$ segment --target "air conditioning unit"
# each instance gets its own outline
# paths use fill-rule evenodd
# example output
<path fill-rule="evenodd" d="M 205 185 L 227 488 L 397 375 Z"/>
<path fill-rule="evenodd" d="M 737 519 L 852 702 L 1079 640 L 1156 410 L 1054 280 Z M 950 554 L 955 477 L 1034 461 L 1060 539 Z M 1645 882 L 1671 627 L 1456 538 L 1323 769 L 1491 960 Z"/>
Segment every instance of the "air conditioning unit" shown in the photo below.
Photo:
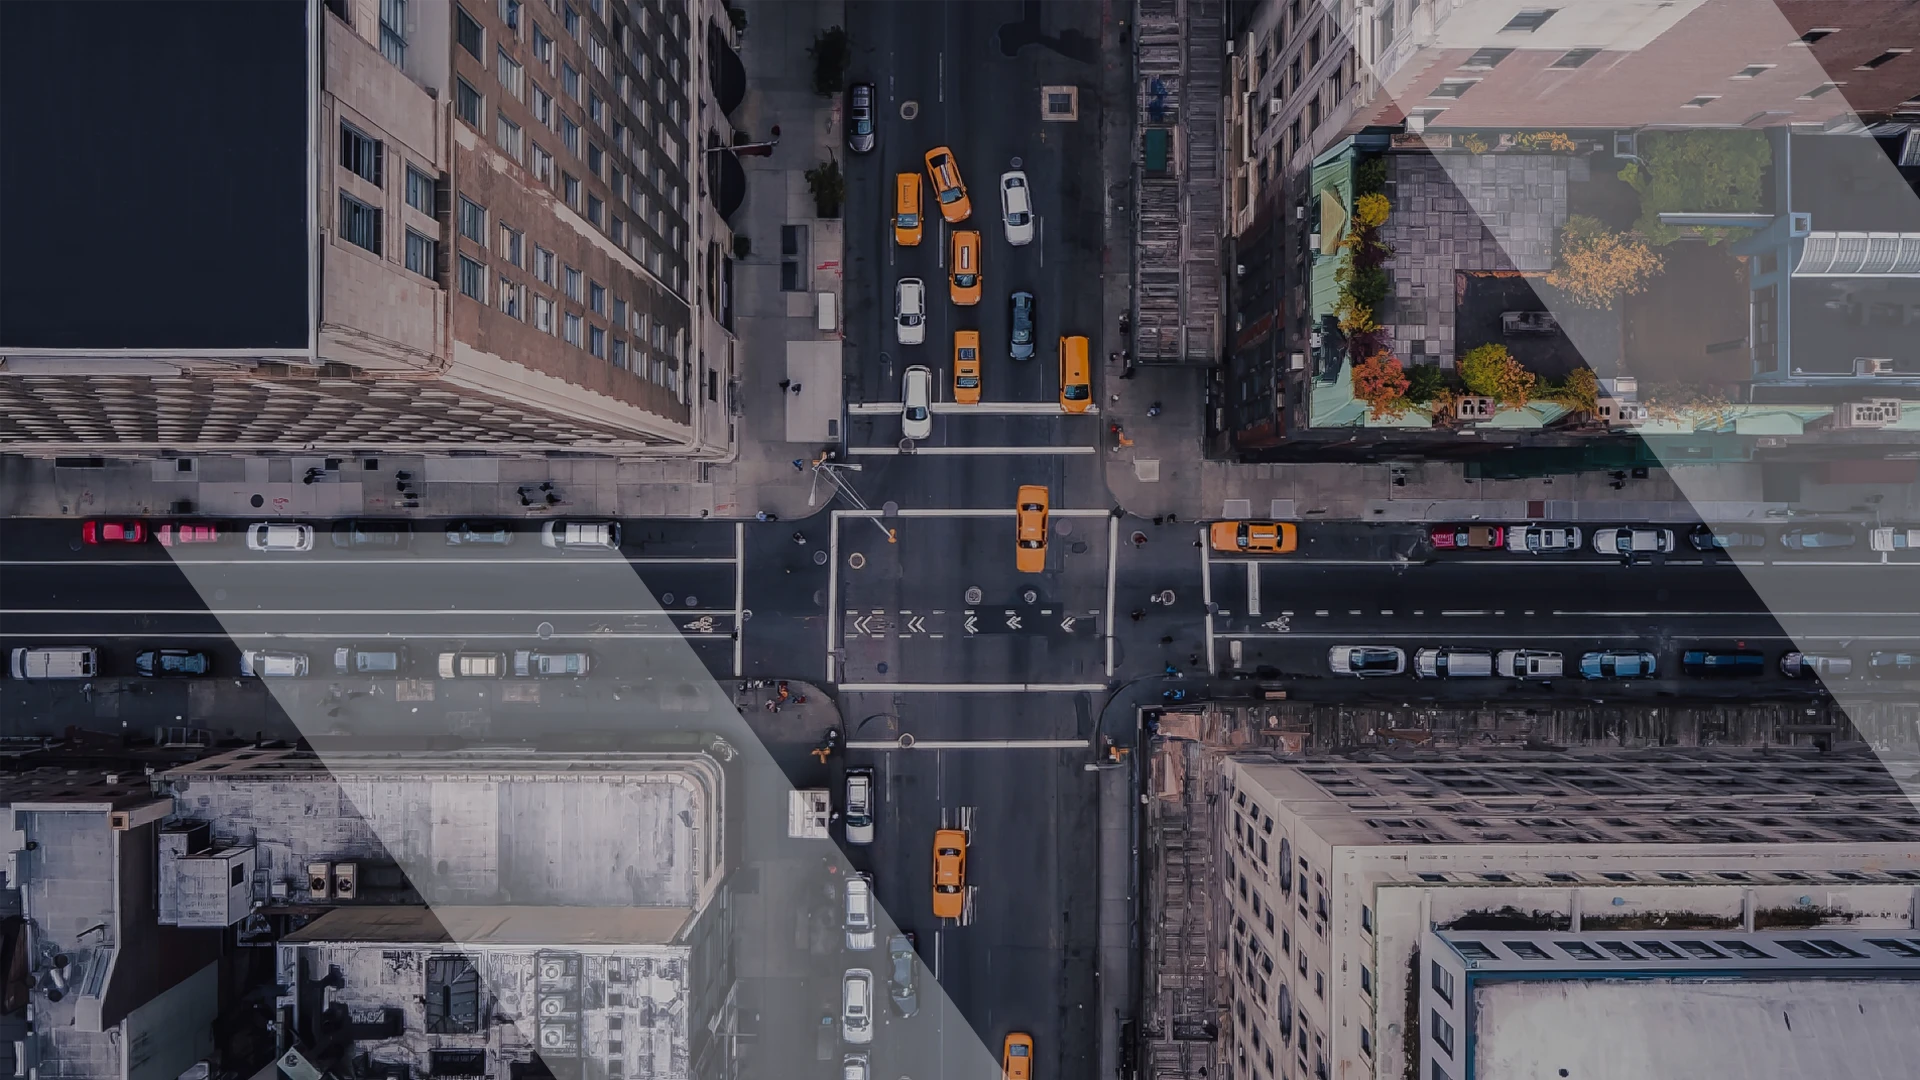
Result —
<path fill-rule="evenodd" d="M 1487 419 L 1495 415 L 1495 404 L 1493 398 L 1477 395 L 1468 395 L 1456 400 L 1456 419 L 1467 420 Z"/>
<path fill-rule="evenodd" d="M 1269 117 L 1277 117 L 1282 113 L 1284 106 L 1284 102 L 1282 98 L 1278 97 L 1270 97 L 1267 103 L 1267 109 Z"/>
<path fill-rule="evenodd" d="M 1405 121 L 1406 132 L 1413 134 L 1420 134 L 1424 132 L 1427 122 L 1424 116 L 1418 114 L 1408 115 Z"/>
<path fill-rule="evenodd" d="M 1643 423 L 1648 419 L 1649 413 L 1646 406 L 1631 402 L 1625 402 L 1609 397 L 1601 397 L 1596 408 L 1596 415 L 1601 422 L 1609 426 L 1618 425 L 1631 425 Z"/>
<path fill-rule="evenodd" d="M 1861 402 L 1846 402 L 1837 407 L 1833 417 L 1834 427 L 1842 429 L 1867 429 L 1880 428 L 1901 418 L 1902 402 L 1898 399 L 1869 399 Z"/>
<path fill-rule="evenodd" d="M 332 881 L 330 864 L 326 862 L 311 862 L 307 866 L 309 899 L 313 901 L 324 901 L 330 898 Z"/>
<path fill-rule="evenodd" d="M 1877 358 L 1857 357 L 1854 361 L 1856 375 L 1865 376 L 1887 376 L 1895 374 L 1892 358 Z"/>
<path fill-rule="evenodd" d="M 357 864 L 352 862 L 342 862 L 333 865 L 332 876 L 334 894 L 337 899 L 344 901 L 350 901 L 357 898 Z"/>
<path fill-rule="evenodd" d="M 1598 380 L 1603 393 L 1619 401 L 1627 402 L 1634 401 L 1637 397 L 1637 379 L 1631 375 Z"/>

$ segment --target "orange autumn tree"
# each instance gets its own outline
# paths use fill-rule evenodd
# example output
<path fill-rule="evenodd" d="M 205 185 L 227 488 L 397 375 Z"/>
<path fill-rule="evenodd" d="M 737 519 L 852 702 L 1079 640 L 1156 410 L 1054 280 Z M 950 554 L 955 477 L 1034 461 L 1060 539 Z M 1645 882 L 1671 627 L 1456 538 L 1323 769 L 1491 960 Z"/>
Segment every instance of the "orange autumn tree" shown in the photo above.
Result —
<path fill-rule="evenodd" d="M 1356 399 L 1368 404 L 1371 418 L 1380 419 L 1395 418 L 1406 413 L 1410 406 L 1405 395 L 1411 383 L 1400 360 L 1382 351 L 1352 365 L 1350 376 L 1352 391 Z"/>
<path fill-rule="evenodd" d="M 1474 393 L 1492 398 L 1502 408 L 1518 408 L 1524 406 L 1532 395 L 1536 382 L 1535 376 L 1521 365 L 1503 345 L 1485 344 L 1471 350 L 1458 360 L 1456 369 L 1467 389 Z"/>

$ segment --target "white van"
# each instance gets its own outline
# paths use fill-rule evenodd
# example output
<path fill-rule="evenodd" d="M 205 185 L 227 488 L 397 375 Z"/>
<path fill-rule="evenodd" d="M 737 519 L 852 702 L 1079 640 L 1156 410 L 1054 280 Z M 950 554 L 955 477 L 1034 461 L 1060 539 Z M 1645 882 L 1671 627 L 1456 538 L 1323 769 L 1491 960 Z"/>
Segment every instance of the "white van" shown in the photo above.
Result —
<path fill-rule="evenodd" d="M 1496 670 L 1499 676 L 1524 679 L 1548 679 L 1562 677 L 1564 670 L 1563 656 L 1557 652 L 1534 650 L 1501 650 L 1496 657 Z"/>
<path fill-rule="evenodd" d="M 1470 650 L 1447 647 L 1417 650 L 1415 654 L 1415 673 L 1421 677 L 1490 677 L 1493 672 L 1493 658 L 1490 652 L 1483 650 Z"/>
<path fill-rule="evenodd" d="M 84 679 L 94 677 L 98 669 L 98 655 L 96 647 L 71 645 L 66 646 L 14 648 L 11 653 L 11 676 L 17 679 L 32 680 L 55 679 Z"/>
<path fill-rule="evenodd" d="M 570 550 L 617 550 L 620 542 L 620 531 L 618 523 L 610 522 L 549 521 L 543 524 L 541 535 L 543 545 L 550 548 Z"/>
<path fill-rule="evenodd" d="M 846 842 L 850 844 L 871 844 L 874 840 L 873 792 L 874 772 L 871 767 L 854 767 L 846 769 L 846 794 L 844 818 Z"/>

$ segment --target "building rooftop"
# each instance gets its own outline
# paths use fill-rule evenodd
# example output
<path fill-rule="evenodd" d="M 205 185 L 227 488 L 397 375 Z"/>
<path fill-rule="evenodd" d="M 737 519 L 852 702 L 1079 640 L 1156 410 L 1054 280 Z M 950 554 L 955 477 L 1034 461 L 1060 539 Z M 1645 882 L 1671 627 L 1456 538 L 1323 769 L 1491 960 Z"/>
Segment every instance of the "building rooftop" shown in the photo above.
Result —
<path fill-rule="evenodd" d="M 181 0 L 172 3 L 0 4 L 0 126 L 13 146 L 33 149 L 0 158 L 0 350 L 141 350 L 161 353 L 218 350 L 305 351 L 310 332 L 309 8 L 302 4 L 234 4 Z"/>

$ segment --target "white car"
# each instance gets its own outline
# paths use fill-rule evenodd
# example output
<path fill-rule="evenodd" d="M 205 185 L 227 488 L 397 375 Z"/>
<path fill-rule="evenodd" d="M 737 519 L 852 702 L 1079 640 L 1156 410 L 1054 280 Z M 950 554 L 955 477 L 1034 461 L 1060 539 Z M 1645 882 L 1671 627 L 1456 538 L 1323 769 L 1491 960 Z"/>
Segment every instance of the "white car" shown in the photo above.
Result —
<path fill-rule="evenodd" d="M 1869 534 L 1871 550 L 1881 552 L 1905 550 L 1920 550 L 1920 529 L 1907 528 L 1879 527 L 1871 530 Z"/>
<path fill-rule="evenodd" d="M 309 658 L 301 653 L 260 650 L 246 650 L 241 654 L 240 674 L 247 677 L 304 677 L 309 673 Z"/>
<path fill-rule="evenodd" d="M 844 929 L 846 949 L 853 951 L 866 951 L 874 949 L 877 944 L 875 906 L 871 876 L 854 872 L 847 879 L 845 889 Z"/>
<path fill-rule="evenodd" d="M 446 679 L 463 678 L 499 678 L 503 676 L 506 663 L 506 655 L 497 653 L 469 653 L 443 652 L 437 656 L 437 670 L 440 678 Z"/>
<path fill-rule="evenodd" d="M 1669 529 L 1623 527 L 1596 530 L 1592 540 L 1593 548 L 1597 553 L 1629 558 L 1639 554 L 1672 552 L 1674 545 L 1674 533 Z"/>
<path fill-rule="evenodd" d="M 620 535 L 619 524 L 611 522 L 549 521 L 542 525 L 541 542 L 545 547 L 568 550 L 618 550 Z"/>
<path fill-rule="evenodd" d="M 871 1043 L 873 1036 L 873 975 L 869 969 L 856 968 L 845 971 L 842 984 L 842 1038 L 847 1044 L 864 1045 Z"/>
<path fill-rule="evenodd" d="M 1004 223 L 1008 242 L 1012 246 L 1022 246 L 1032 242 L 1035 230 L 1030 191 L 1025 172 L 1015 170 L 1002 174 L 1000 178 L 1000 189 Z"/>
<path fill-rule="evenodd" d="M 309 525 L 295 524 L 256 523 L 248 527 L 246 537 L 247 546 L 250 550 L 268 552 L 304 552 L 312 550 L 314 542 L 314 529 Z"/>
<path fill-rule="evenodd" d="M 870 1063 L 869 1056 L 863 1052 L 844 1055 L 843 1062 L 842 1080 L 870 1080 Z"/>
<path fill-rule="evenodd" d="M 1395 676 L 1403 674 L 1406 669 L 1406 652 L 1397 646 L 1360 645 L 1356 646 L 1335 646 L 1329 649 L 1329 666 L 1334 674 L 1364 677 Z"/>
<path fill-rule="evenodd" d="M 1580 549 L 1583 537 L 1580 528 L 1567 526 L 1526 525 L 1508 528 L 1507 547 L 1510 552 L 1535 554 L 1575 552 Z"/>
<path fill-rule="evenodd" d="M 845 784 L 846 799 L 843 819 L 847 844 L 873 844 L 875 829 L 873 792 L 875 775 L 871 766 L 856 766 L 846 769 Z"/>
<path fill-rule="evenodd" d="M 932 428 L 930 411 L 932 379 L 930 369 L 920 364 L 907 368 L 903 375 L 902 390 L 902 434 L 905 439 L 922 440 L 930 437 Z"/>
<path fill-rule="evenodd" d="M 925 289 L 923 281 L 917 278 L 906 278 L 899 281 L 896 288 L 896 330 L 898 342 L 903 345 L 923 344 L 926 335 L 925 320 L 926 310 Z"/>

